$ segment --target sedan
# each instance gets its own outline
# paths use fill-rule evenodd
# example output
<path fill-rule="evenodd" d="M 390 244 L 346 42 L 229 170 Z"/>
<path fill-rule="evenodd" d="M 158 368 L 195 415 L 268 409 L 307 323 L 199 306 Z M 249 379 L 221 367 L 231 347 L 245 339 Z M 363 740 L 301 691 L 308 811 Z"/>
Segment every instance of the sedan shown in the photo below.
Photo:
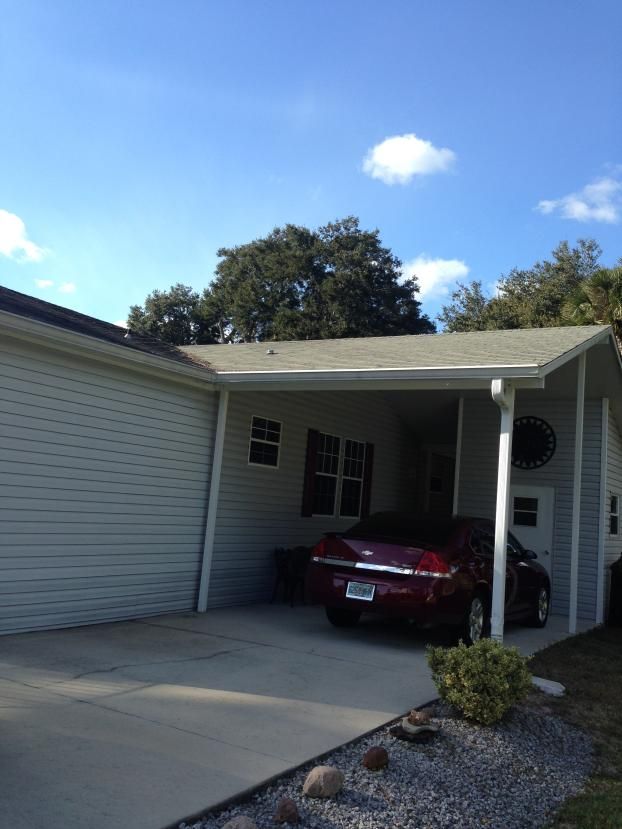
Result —
<path fill-rule="evenodd" d="M 463 517 L 441 518 L 393 512 L 380 512 L 363 519 L 344 534 L 329 533 L 314 547 L 307 577 L 307 589 L 312 600 L 325 606 L 329 622 L 339 627 L 355 625 L 363 612 L 372 612 L 409 619 L 420 625 L 450 624 L 462 627 L 462 637 L 468 644 L 489 635 L 494 557 L 494 524 L 489 520 Z M 524 548 L 512 534 L 508 534 L 506 575 L 505 618 L 543 627 L 547 622 L 550 599 L 550 582 L 546 570 L 536 560 L 536 554 Z"/>

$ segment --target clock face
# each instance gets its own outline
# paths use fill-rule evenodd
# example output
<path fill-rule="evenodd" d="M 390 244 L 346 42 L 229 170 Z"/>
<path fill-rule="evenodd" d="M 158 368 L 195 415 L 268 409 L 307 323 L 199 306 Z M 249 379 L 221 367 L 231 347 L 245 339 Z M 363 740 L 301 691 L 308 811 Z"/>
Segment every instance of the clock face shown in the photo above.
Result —
<path fill-rule="evenodd" d="M 533 469 L 543 466 L 553 457 L 556 447 L 556 439 L 554 431 L 548 423 L 540 418 L 528 416 L 515 419 L 513 428 L 512 465 L 524 469 Z"/>

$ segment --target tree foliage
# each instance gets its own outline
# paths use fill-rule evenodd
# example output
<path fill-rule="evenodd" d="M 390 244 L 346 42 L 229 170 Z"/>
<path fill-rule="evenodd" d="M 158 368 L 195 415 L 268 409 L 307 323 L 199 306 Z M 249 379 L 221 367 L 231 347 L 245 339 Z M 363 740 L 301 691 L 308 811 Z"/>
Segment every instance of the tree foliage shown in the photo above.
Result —
<path fill-rule="evenodd" d="M 131 330 L 152 336 L 176 345 L 217 342 L 217 334 L 208 318 L 203 312 L 201 296 L 190 287 L 177 282 L 167 291 L 156 290 L 148 295 L 143 306 L 135 305 L 130 307 L 127 324 Z"/>
<path fill-rule="evenodd" d="M 439 317 L 447 331 L 460 331 L 557 326 L 568 323 L 564 309 L 569 297 L 575 293 L 583 283 L 596 273 L 601 250 L 594 239 L 580 239 L 572 249 L 566 241 L 562 242 L 553 250 L 551 260 L 537 261 L 530 269 L 515 268 L 499 279 L 495 296 L 485 297 L 481 282 L 473 282 L 469 285 L 461 285 L 451 294 L 451 303 L 443 307 Z"/>
<path fill-rule="evenodd" d="M 563 308 L 563 315 L 567 323 L 580 325 L 599 324 L 612 325 L 618 343 L 622 343 L 622 264 L 610 269 L 604 268 L 597 271 L 581 283 L 566 301 Z"/>
<path fill-rule="evenodd" d="M 401 261 L 381 242 L 378 230 L 368 231 L 361 229 L 357 217 L 347 217 L 314 230 L 292 225 L 275 229 L 267 236 L 242 245 L 219 249 L 215 278 L 200 296 L 187 286 L 175 285 L 167 292 L 155 291 L 147 297 L 144 305 L 131 308 L 129 323 L 133 329 L 150 333 L 176 344 L 297 339 L 314 339 L 382 335 L 428 333 L 434 331 L 434 324 L 421 312 L 416 279 L 402 279 Z"/>

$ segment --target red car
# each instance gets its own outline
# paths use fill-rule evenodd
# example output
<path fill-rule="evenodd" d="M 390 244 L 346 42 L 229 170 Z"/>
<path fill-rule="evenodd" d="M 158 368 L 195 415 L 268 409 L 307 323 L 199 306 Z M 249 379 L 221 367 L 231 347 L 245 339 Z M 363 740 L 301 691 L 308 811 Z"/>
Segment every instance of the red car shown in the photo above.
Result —
<path fill-rule="evenodd" d="M 438 624 L 461 625 L 464 640 L 471 643 L 489 634 L 494 554 L 494 524 L 486 519 L 458 517 L 441 519 L 394 512 L 380 512 L 362 520 L 343 534 L 329 533 L 313 550 L 307 578 L 307 588 L 313 601 L 324 605 L 329 621 L 338 627 L 354 625 L 364 611 L 406 618 L 423 625 Z M 550 583 L 546 570 L 535 561 L 536 554 L 524 548 L 513 535 L 508 534 L 505 619 L 523 621 L 542 628 L 549 617 Z"/>

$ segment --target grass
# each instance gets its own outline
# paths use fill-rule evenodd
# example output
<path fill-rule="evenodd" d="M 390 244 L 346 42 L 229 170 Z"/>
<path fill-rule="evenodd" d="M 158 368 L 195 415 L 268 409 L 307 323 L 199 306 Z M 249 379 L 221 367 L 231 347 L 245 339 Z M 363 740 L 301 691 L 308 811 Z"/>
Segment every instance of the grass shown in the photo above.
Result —
<path fill-rule="evenodd" d="M 596 768 L 583 794 L 568 800 L 552 826 L 563 829 L 622 829 L 622 628 L 597 628 L 597 629 L 559 642 L 536 654 L 531 660 L 530 667 L 532 674 L 561 682 L 566 688 L 566 695 L 560 699 L 550 698 L 550 707 L 555 713 L 590 733 L 594 741 L 596 756 Z"/>

